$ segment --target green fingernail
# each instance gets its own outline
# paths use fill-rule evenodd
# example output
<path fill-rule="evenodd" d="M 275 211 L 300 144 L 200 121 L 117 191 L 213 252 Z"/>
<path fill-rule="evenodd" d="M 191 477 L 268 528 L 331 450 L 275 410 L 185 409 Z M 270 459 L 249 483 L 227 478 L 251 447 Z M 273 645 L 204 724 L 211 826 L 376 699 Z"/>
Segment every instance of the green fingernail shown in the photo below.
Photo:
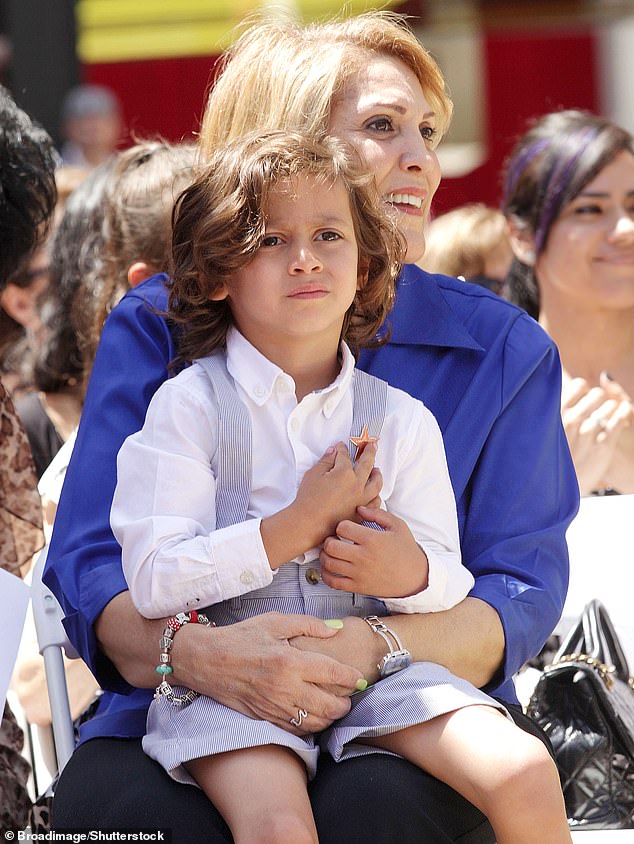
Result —
<path fill-rule="evenodd" d="M 342 629 L 344 626 L 342 619 L 327 619 L 323 622 L 331 628 L 336 629 Z"/>
<path fill-rule="evenodd" d="M 361 678 L 356 682 L 355 687 L 357 691 L 362 691 L 366 689 L 368 685 L 367 679 Z"/>

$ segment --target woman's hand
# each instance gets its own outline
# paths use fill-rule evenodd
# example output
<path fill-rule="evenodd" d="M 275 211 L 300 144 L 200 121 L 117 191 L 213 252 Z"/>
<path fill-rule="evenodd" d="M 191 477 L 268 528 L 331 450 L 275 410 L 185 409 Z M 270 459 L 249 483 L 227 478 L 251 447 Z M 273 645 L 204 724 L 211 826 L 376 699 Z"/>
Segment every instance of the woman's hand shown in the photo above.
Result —
<path fill-rule="evenodd" d="M 337 535 L 326 538 L 320 557 L 323 581 L 330 587 L 344 591 L 386 597 L 403 597 L 415 594 L 426 588 L 429 568 L 426 555 L 417 543 L 405 521 L 383 510 L 359 507 L 357 511 L 362 520 L 373 521 L 383 529 L 379 530 L 348 520 L 338 523 Z M 398 567 L 391 564 L 393 560 L 398 560 Z"/>
<path fill-rule="evenodd" d="M 289 643 L 297 637 L 308 637 L 315 643 L 335 638 L 341 633 L 316 617 L 270 613 L 226 626 L 213 628 L 193 623 L 185 625 L 175 637 L 171 652 L 174 673 L 169 681 L 194 689 L 254 718 L 264 718 L 295 734 L 321 730 L 346 713 L 350 706 L 349 696 L 362 676 L 359 670 L 331 656 L 300 652 Z M 138 613 L 128 592 L 121 592 L 107 604 L 96 622 L 96 633 L 102 649 L 128 683 L 139 688 L 155 688 L 161 679 L 154 671 L 159 651 L 159 642 L 166 620 L 147 620 Z M 301 707 L 311 715 L 304 721 L 302 730 L 294 729 L 289 723 Z"/>
<path fill-rule="evenodd" d="M 631 400 L 620 385 L 602 372 L 599 386 L 592 387 L 584 379 L 574 378 L 565 383 L 562 390 L 562 419 L 578 478 L 581 494 L 588 495 L 594 490 L 612 485 L 611 477 L 615 462 L 618 443 L 623 431 L 632 426 L 634 412 Z"/>
<path fill-rule="evenodd" d="M 362 676 L 358 670 L 333 658 L 315 653 L 302 653 L 288 642 L 298 637 L 308 636 L 317 641 L 336 637 L 340 633 L 316 617 L 269 613 L 231 625 L 209 629 L 195 624 L 186 625 L 175 638 L 172 650 L 174 681 L 195 689 L 252 718 L 267 720 L 288 731 L 297 734 L 320 731 L 348 712 L 350 705 L 349 696 Z M 299 709 L 309 712 L 300 729 L 290 725 L 290 719 L 296 716 Z"/>
<path fill-rule="evenodd" d="M 430 613 L 399 614 L 389 616 L 388 625 L 395 630 L 416 662 L 429 661 L 443 665 L 449 670 L 480 688 L 489 683 L 499 670 L 504 658 L 504 631 L 498 614 L 491 606 L 478 598 L 468 597 L 451 609 Z M 315 639 L 299 637 L 290 641 L 295 648 L 322 654 L 353 666 L 360 671 L 368 682 L 375 682 L 379 677 L 377 665 L 388 651 L 385 643 L 360 617 L 348 617 L 343 620 L 344 626 L 335 637 Z"/>
<path fill-rule="evenodd" d="M 372 631 L 362 618 L 351 616 L 343 619 L 343 627 L 335 637 L 317 639 L 304 636 L 299 636 L 291 640 L 291 645 L 299 650 L 324 655 L 338 661 L 354 666 L 368 682 L 374 682 L 379 679 L 377 665 L 387 650 L 384 641 Z"/>
<path fill-rule="evenodd" d="M 634 423 L 621 428 L 614 458 L 605 477 L 605 486 L 612 488 L 623 494 L 634 494 Z"/>

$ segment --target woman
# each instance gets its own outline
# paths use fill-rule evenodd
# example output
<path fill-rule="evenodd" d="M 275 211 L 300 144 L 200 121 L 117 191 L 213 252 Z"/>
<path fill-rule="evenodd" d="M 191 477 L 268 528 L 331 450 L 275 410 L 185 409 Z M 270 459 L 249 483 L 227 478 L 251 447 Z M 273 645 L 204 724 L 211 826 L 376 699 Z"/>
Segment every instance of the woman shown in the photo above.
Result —
<path fill-rule="evenodd" d="M 43 240 L 55 206 L 56 194 L 54 175 L 54 148 L 50 137 L 19 109 L 6 90 L 0 85 L 0 294 L 5 290 L 9 278 L 15 275 L 21 265 Z M 43 542 L 41 509 L 28 442 L 4 385 L 0 381 L 0 567 L 19 576 Z M 24 829 L 27 822 L 30 802 L 26 788 L 29 766 L 21 755 L 23 736 L 9 707 L 5 704 L 0 730 L 0 830 Z"/>
<path fill-rule="evenodd" d="M 458 508 L 463 556 L 477 583 L 468 598 L 449 612 L 391 617 L 391 625 L 415 660 L 437 661 L 501 699 L 522 720 L 510 677 L 540 647 L 560 616 L 567 577 L 565 531 L 578 506 L 576 483 L 559 416 L 560 367 L 554 345 L 524 313 L 479 288 L 406 266 L 399 283 L 390 345 L 361 357 L 361 366 L 424 400 L 441 424 Z M 60 503 L 46 580 L 66 606 L 68 631 L 107 689 L 125 694 L 105 694 L 98 716 L 86 725 L 83 744 L 66 768 L 57 793 L 55 815 L 57 826 L 158 826 L 173 827 L 174 841 L 193 841 L 204 824 L 209 841 L 230 841 L 226 827 L 197 790 L 174 785 L 143 755 L 140 743 L 164 622 L 143 621 L 132 607 L 108 518 L 116 478 L 114 457 L 125 436 L 141 427 L 148 400 L 165 377 L 174 348 L 168 325 L 155 314 L 166 307 L 165 277 L 156 276 L 127 295 L 107 321 L 94 366 L 77 443 Z M 366 161 L 407 242 L 407 262 L 415 262 L 424 252 L 424 225 L 440 174 L 434 147 L 449 121 L 451 109 L 438 68 L 397 16 L 371 12 L 357 18 L 303 29 L 293 24 L 265 24 L 252 28 L 236 44 L 210 97 L 201 134 L 203 152 L 255 128 L 297 128 L 350 140 Z M 361 677 L 375 681 L 386 652 L 385 641 L 361 618 L 347 618 L 338 631 L 313 618 L 270 614 L 216 630 L 189 623 L 175 635 L 172 651 L 174 680 L 255 718 L 264 718 L 292 732 L 318 732 L 349 711 L 349 695 Z M 338 766 L 323 757 L 310 791 L 320 839 L 328 844 L 370 837 L 380 841 L 491 841 L 492 831 L 481 813 L 442 784 L 395 757 L 365 755 Z M 252 575 L 246 560 L 241 576 L 248 587 Z"/>
<path fill-rule="evenodd" d="M 0 374 L 6 387 L 16 396 L 32 386 L 24 366 L 24 358 L 31 354 L 32 346 L 41 339 L 42 325 L 39 310 L 39 300 L 49 283 L 48 252 L 46 245 L 42 245 L 6 283 L 0 295 Z"/>
<path fill-rule="evenodd" d="M 562 414 L 582 494 L 611 492 L 634 493 L 634 411 L 631 398 L 634 394 L 634 140 L 630 133 L 603 118 L 572 109 L 544 116 L 520 139 L 508 162 L 503 208 L 512 228 L 515 259 L 508 276 L 509 298 L 533 315 L 556 342 L 561 356 L 564 375 Z"/>

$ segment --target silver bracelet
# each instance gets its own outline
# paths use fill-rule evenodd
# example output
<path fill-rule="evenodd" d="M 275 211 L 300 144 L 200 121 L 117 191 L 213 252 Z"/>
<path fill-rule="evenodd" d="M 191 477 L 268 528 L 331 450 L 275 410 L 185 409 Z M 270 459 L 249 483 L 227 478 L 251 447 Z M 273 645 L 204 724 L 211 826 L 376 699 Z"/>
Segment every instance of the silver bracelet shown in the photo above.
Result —
<path fill-rule="evenodd" d="M 413 660 L 409 651 L 403 647 L 401 641 L 396 632 L 391 629 L 376 615 L 364 617 L 364 621 L 368 624 L 372 631 L 382 637 L 388 647 L 388 652 L 377 665 L 380 676 L 383 679 L 411 665 Z"/>
<path fill-rule="evenodd" d="M 182 695 L 177 695 L 165 677 L 174 672 L 171 663 L 171 650 L 175 634 L 185 625 L 192 622 L 198 623 L 208 627 L 216 626 L 214 622 L 210 622 L 206 615 L 194 611 L 190 612 L 182 612 L 168 619 L 160 640 L 160 647 L 159 662 L 155 669 L 156 673 L 162 676 L 162 681 L 155 691 L 154 696 L 155 701 L 162 698 L 178 706 L 186 706 L 198 697 L 199 693 L 190 689 Z"/>

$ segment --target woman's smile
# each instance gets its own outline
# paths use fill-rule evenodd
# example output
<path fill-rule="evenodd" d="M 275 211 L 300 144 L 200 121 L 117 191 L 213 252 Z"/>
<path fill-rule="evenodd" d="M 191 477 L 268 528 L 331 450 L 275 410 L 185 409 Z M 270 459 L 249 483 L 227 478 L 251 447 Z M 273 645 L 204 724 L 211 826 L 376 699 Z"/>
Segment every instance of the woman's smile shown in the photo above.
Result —
<path fill-rule="evenodd" d="M 407 188 L 403 188 L 397 192 L 391 192 L 386 198 L 386 203 L 401 212 L 421 217 L 424 213 L 424 201 L 427 194 L 414 187 Z"/>

